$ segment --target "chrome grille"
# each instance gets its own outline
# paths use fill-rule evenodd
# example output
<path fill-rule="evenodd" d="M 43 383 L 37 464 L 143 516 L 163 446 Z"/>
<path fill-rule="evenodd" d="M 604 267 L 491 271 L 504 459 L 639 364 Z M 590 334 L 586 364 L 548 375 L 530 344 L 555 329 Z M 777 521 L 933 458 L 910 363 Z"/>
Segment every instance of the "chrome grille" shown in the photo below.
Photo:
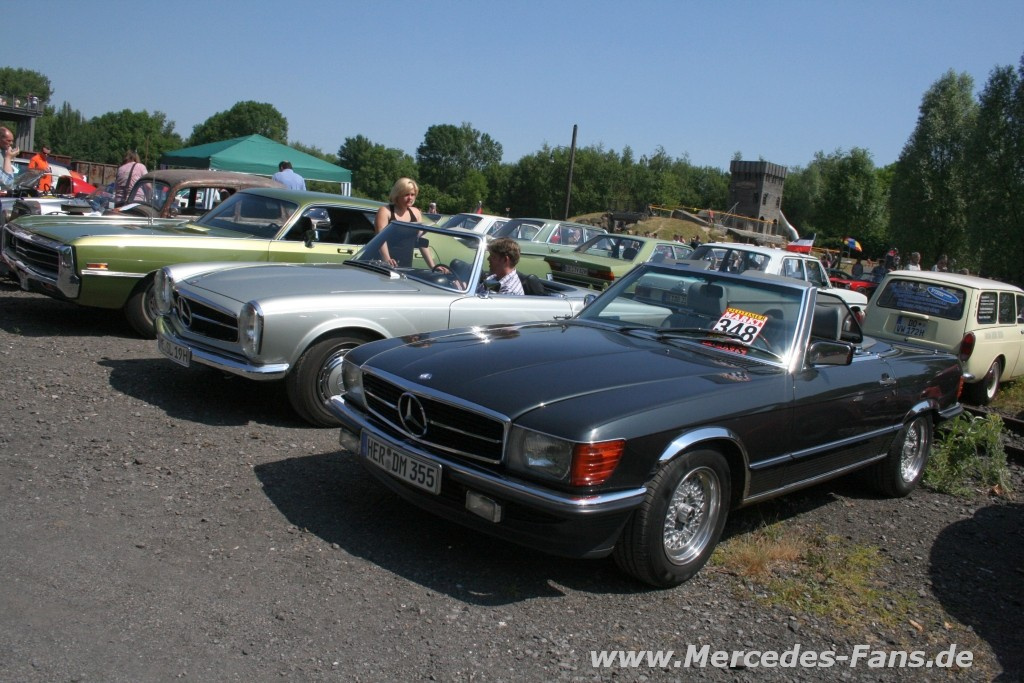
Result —
<path fill-rule="evenodd" d="M 16 258 L 40 274 L 56 280 L 58 276 L 59 264 L 59 252 L 53 247 L 26 239 L 5 230 L 5 242 L 4 249 L 9 253 L 13 253 Z"/>
<path fill-rule="evenodd" d="M 502 420 L 415 391 L 409 392 L 415 395 L 423 407 L 427 420 L 426 433 L 418 437 L 409 433 L 403 426 L 398 407 L 399 399 L 406 391 L 403 387 L 375 375 L 363 373 L 363 385 L 369 411 L 406 437 L 414 439 L 425 446 L 435 448 L 447 453 L 496 464 L 501 462 L 504 444 L 505 424 Z"/>
<path fill-rule="evenodd" d="M 182 326 L 194 334 L 223 341 L 238 342 L 238 323 L 235 317 L 194 299 L 175 294 L 175 314 Z"/>

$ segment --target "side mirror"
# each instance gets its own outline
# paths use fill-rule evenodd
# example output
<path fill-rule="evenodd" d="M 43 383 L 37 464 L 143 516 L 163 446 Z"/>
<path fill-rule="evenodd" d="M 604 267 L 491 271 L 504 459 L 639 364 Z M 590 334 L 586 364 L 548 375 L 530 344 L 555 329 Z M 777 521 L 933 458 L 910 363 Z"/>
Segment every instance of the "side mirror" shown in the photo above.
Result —
<path fill-rule="evenodd" d="M 852 362 L 855 349 L 854 345 L 842 342 L 818 340 L 810 344 L 807 355 L 807 365 L 812 366 L 849 366 Z"/>

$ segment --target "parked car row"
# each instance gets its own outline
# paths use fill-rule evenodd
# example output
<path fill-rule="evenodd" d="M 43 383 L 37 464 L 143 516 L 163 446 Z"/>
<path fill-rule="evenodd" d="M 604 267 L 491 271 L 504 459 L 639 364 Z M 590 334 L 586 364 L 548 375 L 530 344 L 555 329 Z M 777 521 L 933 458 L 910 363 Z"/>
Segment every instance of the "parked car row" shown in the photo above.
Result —
<path fill-rule="evenodd" d="M 793 252 L 724 243 L 690 246 L 562 221 L 511 219 L 490 231 L 466 219 L 447 225 L 394 222 L 378 233 L 372 225 L 380 203 L 335 195 L 220 183 L 180 190 L 168 177 L 148 179 L 148 209 L 103 216 L 18 216 L 3 227 L 1 254 L 25 288 L 84 305 L 123 309 L 134 328 L 184 373 L 202 365 L 254 381 L 279 381 L 296 413 L 313 425 L 339 427 L 340 442 L 375 478 L 419 507 L 480 531 L 558 555 L 613 558 L 625 572 L 652 586 L 675 586 L 696 574 L 712 554 L 731 510 L 857 471 L 885 495 L 906 496 L 921 481 L 936 425 L 959 414 L 962 380 L 979 380 L 983 399 L 1018 372 L 1024 328 L 1024 291 L 979 278 L 894 271 L 870 301 L 860 292 L 833 286 L 819 260 Z M 489 241 L 503 234 L 518 240 L 524 252 L 518 271 L 526 296 L 505 296 L 483 286 Z M 1003 344 L 998 363 L 977 367 L 995 338 Z M 197 215 L 181 215 L 182 195 Z"/>

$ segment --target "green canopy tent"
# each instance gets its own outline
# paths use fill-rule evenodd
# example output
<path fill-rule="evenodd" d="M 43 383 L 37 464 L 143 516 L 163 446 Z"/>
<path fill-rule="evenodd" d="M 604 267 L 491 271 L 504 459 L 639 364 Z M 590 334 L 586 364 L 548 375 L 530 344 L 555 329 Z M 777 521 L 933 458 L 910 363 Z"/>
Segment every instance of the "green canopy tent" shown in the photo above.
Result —
<path fill-rule="evenodd" d="M 277 172 L 279 161 L 289 161 L 293 165 L 293 170 L 308 181 L 312 180 L 341 183 L 342 194 L 351 194 L 351 171 L 257 134 L 166 152 L 159 160 L 160 167 L 193 168 L 234 171 L 269 176 Z"/>

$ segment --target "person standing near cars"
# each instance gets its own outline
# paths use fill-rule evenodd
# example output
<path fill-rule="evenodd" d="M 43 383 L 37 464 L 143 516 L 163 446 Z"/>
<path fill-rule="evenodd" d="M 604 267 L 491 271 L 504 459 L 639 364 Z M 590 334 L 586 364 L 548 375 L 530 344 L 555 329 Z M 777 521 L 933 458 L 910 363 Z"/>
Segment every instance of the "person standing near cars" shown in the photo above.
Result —
<path fill-rule="evenodd" d="M 44 144 L 39 152 L 32 157 L 28 166 L 29 170 L 39 170 L 48 172 L 40 177 L 37 187 L 40 193 L 49 193 L 52 188 L 52 175 L 50 175 L 50 166 L 48 156 L 51 150 L 48 146 Z"/>
<path fill-rule="evenodd" d="M 395 182 L 389 195 L 389 204 L 379 208 L 375 220 L 375 232 L 380 233 L 391 221 L 400 221 L 412 223 L 422 223 L 422 214 L 414 205 L 419 192 L 418 184 L 410 178 L 402 177 Z M 381 259 L 391 266 L 410 267 L 412 263 L 414 249 L 418 247 L 428 267 L 433 269 L 435 264 L 429 250 L 429 246 L 422 234 L 406 231 L 410 239 L 404 239 L 399 243 L 394 243 L 390 240 L 381 247 Z"/>
<path fill-rule="evenodd" d="M 135 200 L 127 195 L 139 179 L 148 172 L 146 165 L 142 164 L 138 155 L 134 150 L 128 150 L 124 156 L 122 165 L 118 167 L 115 176 L 115 189 L 114 194 L 115 206 L 119 207 Z"/>
<path fill-rule="evenodd" d="M 279 164 L 279 171 L 271 176 L 272 179 L 282 184 L 289 189 L 306 191 L 307 187 L 304 178 L 293 170 L 291 162 L 282 160 Z"/>
<path fill-rule="evenodd" d="M 14 146 L 14 136 L 11 130 L 5 127 L 0 126 L 0 153 L 2 153 L 2 159 L 0 159 L 0 181 L 5 185 L 9 185 L 13 184 L 14 172 L 13 161 L 21 150 Z"/>

